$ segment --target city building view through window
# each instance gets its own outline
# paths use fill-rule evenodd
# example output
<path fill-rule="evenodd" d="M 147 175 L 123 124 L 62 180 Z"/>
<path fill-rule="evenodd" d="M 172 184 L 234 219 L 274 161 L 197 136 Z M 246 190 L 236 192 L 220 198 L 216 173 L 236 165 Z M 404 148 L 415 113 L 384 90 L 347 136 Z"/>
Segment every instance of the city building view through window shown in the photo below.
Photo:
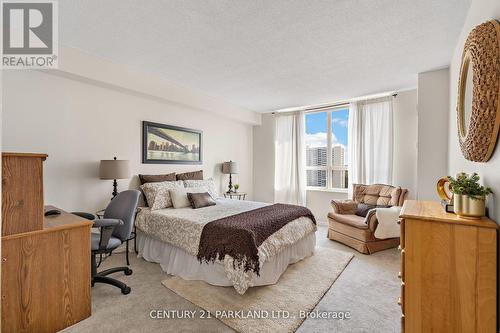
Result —
<path fill-rule="evenodd" d="M 347 146 L 349 109 L 345 107 L 322 112 L 308 113 L 305 118 L 306 124 L 306 156 L 307 186 L 321 188 L 347 188 L 348 184 L 348 165 Z"/>

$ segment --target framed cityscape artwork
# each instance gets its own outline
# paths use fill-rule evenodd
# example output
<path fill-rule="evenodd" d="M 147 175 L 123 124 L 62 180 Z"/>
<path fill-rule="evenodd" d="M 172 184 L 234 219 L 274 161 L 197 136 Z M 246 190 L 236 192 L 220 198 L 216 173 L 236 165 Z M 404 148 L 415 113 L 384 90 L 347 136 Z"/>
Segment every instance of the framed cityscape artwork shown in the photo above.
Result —
<path fill-rule="evenodd" d="M 163 124 L 143 121 L 143 139 L 142 146 L 143 163 L 156 164 L 202 164 L 202 131 Z"/>

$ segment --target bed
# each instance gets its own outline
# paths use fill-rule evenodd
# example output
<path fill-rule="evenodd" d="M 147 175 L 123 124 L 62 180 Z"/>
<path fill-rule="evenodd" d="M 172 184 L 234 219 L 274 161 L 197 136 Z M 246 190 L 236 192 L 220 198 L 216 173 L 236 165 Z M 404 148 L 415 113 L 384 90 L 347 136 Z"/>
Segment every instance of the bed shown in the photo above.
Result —
<path fill-rule="evenodd" d="M 313 218 L 302 216 L 289 222 L 265 239 L 258 247 L 258 255 L 259 271 L 246 270 L 240 265 L 235 265 L 235 259 L 227 255 L 212 262 L 200 261 L 198 255 L 204 227 L 211 222 L 251 213 L 270 205 L 266 203 L 218 198 L 214 206 L 195 209 L 189 207 L 176 209 L 168 208 L 153 211 L 149 208 L 141 208 L 136 218 L 138 255 L 148 261 L 158 263 L 166 273 L 177 276 L 187 280 L 202 280 L 210 284 L 218 286 L 233 286 L 239 294 L 243 294 L 249 287 L 275 284 L 289 265 L 313 255 L 316 241 L 315 235 L 316 227 Z"/>

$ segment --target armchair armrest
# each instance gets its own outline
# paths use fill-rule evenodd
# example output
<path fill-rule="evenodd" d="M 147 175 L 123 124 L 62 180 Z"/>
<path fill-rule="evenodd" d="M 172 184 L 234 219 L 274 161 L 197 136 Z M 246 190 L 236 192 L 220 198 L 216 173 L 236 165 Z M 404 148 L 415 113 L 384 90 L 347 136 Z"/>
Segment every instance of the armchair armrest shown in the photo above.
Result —
<path fill-rule="evenodd" d="M 376 216 L 376 212 L 377 208 L 374 208 L 369 210 L 365 218 L 365 224 L 369 225 L 368 226 L 368 229 L 374 232 L 378 224 L 378 221 Z"/>
<path fill-rule="evenodd" d="M 341 214 L 355 214 L 358 205 L 356 201 L 350 200 L 332 200 L 331 203 L 334 213 Z"/>
<path fill-rule="evenodd" d="M 104 250 L 107 248 L 110 239 L 113 232 L 113 230 L 116 226 L 124 224 L 123 223 L 123 221 L 119 219 L 98 219 L 94 221 L 93 227 L 97 227 L 101 229 L 100 230 L 99 251 Z"/>

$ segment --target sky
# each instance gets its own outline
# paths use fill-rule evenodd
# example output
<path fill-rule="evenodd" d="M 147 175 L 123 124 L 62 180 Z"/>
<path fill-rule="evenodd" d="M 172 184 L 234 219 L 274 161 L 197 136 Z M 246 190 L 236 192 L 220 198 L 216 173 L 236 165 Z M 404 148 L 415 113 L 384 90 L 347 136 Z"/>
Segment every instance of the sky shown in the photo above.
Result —
<path fill-rule="evenodd" d="M 314 147 L 326 146 L 327 134 L 327 112 L 321 112 L 319 113 L 306 114 L 306 145 Z M 348 119 L 349 111 L 348 108 L 333 112 L 332 113 L 332 132 L 333 145 L 342 145 L 345 149 L 347 146 L 347 141 Z"/>

